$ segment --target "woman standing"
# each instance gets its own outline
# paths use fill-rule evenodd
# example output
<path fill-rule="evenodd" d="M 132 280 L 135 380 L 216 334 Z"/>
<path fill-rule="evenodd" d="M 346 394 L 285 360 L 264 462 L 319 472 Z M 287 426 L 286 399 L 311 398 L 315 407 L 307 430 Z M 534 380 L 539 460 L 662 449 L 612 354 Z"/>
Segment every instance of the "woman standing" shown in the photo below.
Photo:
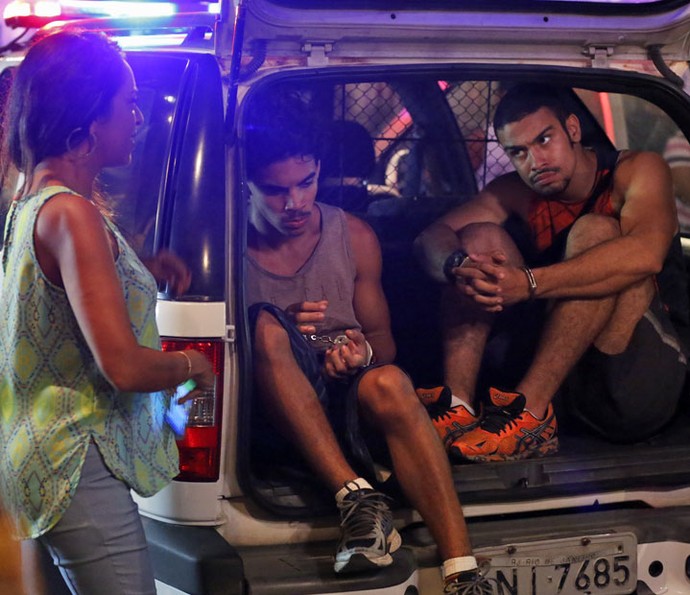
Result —
<path fill-rule="evenodd" d="M 73 594 L 155 594 L 155 587 L 143 529 L 129 489 L 147 497 L 157 492 L 179 472 L 174 434 L 163 419 L 170 398 L 162 391 L 192 378 L 201 390 L 212 390 L 215 378 L 206 357 L 197 351 L 162 352 L 154 316 L 157 283 L 108 218 L 106 209 L 94 186 L 101 168 L 129 164 L 135 135 L 144 118 L 136 103 L 137 91 L 133 73 L 117 46 L 100 33 L 58 32 L 35 43 L 19 67 L 12 86 L 4 130 L 5 172 L 9 161 L 24 175 L 23 183 L 10 208 L 6 224 L 2 265 L 4 274 L 0 300 L 5 313 L 0 322 L 0 475 L 3 503 L 15 521 L 19 538 L 39 539 L 47 547 Z M 153 268 L 180 291 L 189 285 L 189 275 L 165 260 Z"/>

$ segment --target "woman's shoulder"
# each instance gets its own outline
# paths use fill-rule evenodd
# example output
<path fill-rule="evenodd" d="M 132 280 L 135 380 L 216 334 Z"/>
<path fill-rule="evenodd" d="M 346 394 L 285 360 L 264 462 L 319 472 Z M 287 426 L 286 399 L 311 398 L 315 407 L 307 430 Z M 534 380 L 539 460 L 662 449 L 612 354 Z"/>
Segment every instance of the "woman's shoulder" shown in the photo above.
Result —
<path fill-rule="evenodd" d="M 48 192 L 42 192 L 36 195 L 38 211 L 36 231 L 39 236 L 46 234 L 57 234 L 68 233 L 72 234 L 88 232 L 89 229 L 103 229 L 104 223 L 103 216 L 95 204 L 81 195 L 66 188 L 53 188 Z"/>
<path fill-rule="evenodd" d="M 39 188 L 27 190 L 24 194 L 14 199 L 19 202 L 32 202 L 30 201 L 42 202 L 50 200 L 61 195 L 65 195 L 75 197 L 84 198 L 82 195 L 66 186 L 58 185 L 52 185 Z"/>

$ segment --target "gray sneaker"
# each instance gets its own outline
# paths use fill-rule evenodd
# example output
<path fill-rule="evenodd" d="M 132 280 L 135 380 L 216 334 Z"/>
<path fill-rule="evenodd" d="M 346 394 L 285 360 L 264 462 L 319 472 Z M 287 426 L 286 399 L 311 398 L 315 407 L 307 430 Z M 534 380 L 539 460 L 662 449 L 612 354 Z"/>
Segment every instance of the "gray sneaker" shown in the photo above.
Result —
<path fill-rule="evenodd" d="M 443 595 L 493 595 L 494 591 L 490 580 L 483 575 L 480 569 L 474 569 L 458 573 L 448 578 L 444 587 Z"/>
<path fill-rule="evenodd" d="M 338 506 L 341 517 L 341 536 L 336 553 L 334 566 L 335 572 L 356 572 L 390 565 L 393 561 L 391 554 L 401 546 L 401 537 L 393 525 L 392 515 L 386 502 L 387 496 L 372 489 L 352 488 L 346 483 L 349 492 Z"/>

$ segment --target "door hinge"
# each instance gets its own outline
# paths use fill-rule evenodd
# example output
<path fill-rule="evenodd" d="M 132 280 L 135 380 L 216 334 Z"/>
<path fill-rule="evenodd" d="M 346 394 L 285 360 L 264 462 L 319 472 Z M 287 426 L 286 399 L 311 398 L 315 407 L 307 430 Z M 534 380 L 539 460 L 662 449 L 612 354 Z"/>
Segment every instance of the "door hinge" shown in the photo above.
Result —
<path fill-rule="evenodd" d="M 609 66 L 608 58 L 613 55 L 613 46 L 587 46 L 586 54 L 590 56 L 591 60 L 591 66 L 595 68 L 608 68 Z"/>
<path fill-rule="evenodd" d="M 236 341 L 236 327 L 233 325 L 227 325 L 226 328 L 226 333 L 224 341 L 227 343 L 234 344 Z"/>
<path fill-rule="evenodd" d="M 327 54 L 332 51 L 333 47 L 332 43 L 317 43 L 307 42 L 302 47 L 302 51 L 308 54 L 307 63 L 310 66 L 326 66 L 329 60 Z"/>

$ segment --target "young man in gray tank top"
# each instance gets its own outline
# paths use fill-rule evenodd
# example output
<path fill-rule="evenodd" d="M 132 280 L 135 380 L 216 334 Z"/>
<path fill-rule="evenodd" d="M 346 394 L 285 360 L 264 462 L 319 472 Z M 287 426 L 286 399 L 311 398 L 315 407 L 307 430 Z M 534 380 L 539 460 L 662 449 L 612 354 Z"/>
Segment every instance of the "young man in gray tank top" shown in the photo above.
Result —
<path fill-rule="evenodd" d="M 248 182 L 250 191 L 247 293 L 253 336 L 255 382 L 258 405 L 253 416 L 274 430 L 262 433 L 261 443 L 273 462 L 291 448 L 334 496 L 344 522 L 335 560 L 336 573 L 388 566 L 400 542 L 385 496 L 371 486 L 373 477 L 366 477 L 367 441 L 359 440 L 359 425 L 384 442 L 394 474 L 410 504 L 421 514 L 438 546 L 447 593 L 457 593 L 486 581 L 478 571 L 445 450 L 407 375 L 392 363 L 396 349 L 391 331 L 388 308 L 381 284 L 382 255 L 376 236 L 366 223 L 337 208 L 315 203 L 320 163 L 318 134 L 307 104 L 294 95 L 257 99 L 250 108 L 245 134 Z"/>

